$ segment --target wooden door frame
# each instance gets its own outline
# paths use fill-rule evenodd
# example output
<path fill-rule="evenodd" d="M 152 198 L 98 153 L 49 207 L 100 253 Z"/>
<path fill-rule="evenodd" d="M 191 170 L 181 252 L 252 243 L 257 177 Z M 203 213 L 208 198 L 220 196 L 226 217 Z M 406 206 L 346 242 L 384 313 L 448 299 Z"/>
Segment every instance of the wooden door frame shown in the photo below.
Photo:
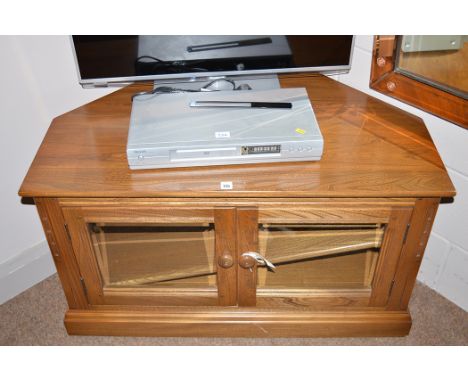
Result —
<path fill-rule="evenodd" d="M 361 216 L 357 213 L 356 208 L 341 208 L 331 211 L 327 211 L 327 207 L 295 210 L 284 205 L 280 208 L 263 210 L 253 207 L 238 208 L 237 228 L 238 248 L 238 256 L 245 252 L 250 251 L 258 252 L 258 226 L 260 222 L 292 223 L 311 224 L 319 222 L 337 223 L 337 218 L 340 223 L 362 223 L 364 219 L 368 223 L 385 223 L 386 227 L 375 272 L 370 294 L 366 291 L 348 289 L 344 290 L 303 291 L 295 290 L 275 290 L 271 292 L 259 294 L 257 290 L 257 269 L 256 264 L 251 270 L 238 267 L 238 283 L 239 307 L 273 307 L 312 306 L 317 305 L 338 307 L 349 306 L 377 308 L 386 307 L 391 294 L 401 254 L 408 230 L 410 221 L 413 211 L 413 207 L 397 207 L 383 208 L 379 206 L 361 209 Z"/>
<path fill-rule="evenodd" d="M 236 252 L 229 237 L 234 234 L 235 226 L 235 208 L 197 207 L 169 207 L 162 205 L 160 206 L 84 207 L 63 207 L 63 214 L 67 225 L 68 223 L 71 242 L 86 291 L 89 303 L 94 306 L 117 305 L 185 306 L 213 306 L 232 305 L 237 298 L 237 288 L 235 270 L 219 267 L 218 258 L 228 251 L 235 256 Z M 104 293 L 104 285 L 87 227 L 88 223 L 181 223 L 189 225 L 193 223 L 215 223 L 215 255 L 214 264 L 222 277 L 217 276 L 217 293 L 202 288 L 198 289 L 194 288 L 111 288 Z M 227 234 L 222 235 L 221 230 Z M 218 232 L 217 223 L 220 227 Z"/>

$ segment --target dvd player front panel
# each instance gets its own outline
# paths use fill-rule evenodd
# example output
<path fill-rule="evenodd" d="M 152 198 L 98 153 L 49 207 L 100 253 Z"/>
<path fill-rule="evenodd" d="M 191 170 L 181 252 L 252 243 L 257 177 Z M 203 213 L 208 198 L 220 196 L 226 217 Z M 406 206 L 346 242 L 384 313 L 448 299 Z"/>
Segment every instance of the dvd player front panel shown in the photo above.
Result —
<path fill-rule="evenodd" d="M 153 148 L 143 149 L 128 149 L 127 153 L 130 169 L 144 169 L 217 165 L 240 164 L 297 161 L 313 161 L 320 160 L 323 149 L 323 141 L 319 140 L 311 140 L 312 141 L 269 142 L 260 144 L 256 143 L 236 144 L 229 144 L 206 147 L 197 147 L 191 146 L 174 148 L 168 147 Z"/>

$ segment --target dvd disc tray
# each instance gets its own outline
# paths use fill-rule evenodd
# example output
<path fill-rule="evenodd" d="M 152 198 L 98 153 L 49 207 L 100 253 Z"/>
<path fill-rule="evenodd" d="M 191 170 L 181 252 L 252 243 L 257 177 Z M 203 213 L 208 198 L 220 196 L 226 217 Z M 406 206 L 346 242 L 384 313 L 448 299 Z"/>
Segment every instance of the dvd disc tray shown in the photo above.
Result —
<path fill-rule="evenodd" d="M 127 146 L 127 156 L 130 169 L 143 169 L 177 167 L 297 161 L 314 161 L 320 159 L 323 151 L 323 139 L 305 88 L 288 88 L 282 89 L 255 91 L 228 91 L 143 95 L 134 98 L 132 108 Z M 194 101 L 263 102 L 292 102 L 292 109 L 258 108 L 244 107 L 240 108 L 222 107 L 194 108 L 189 105 Z"/>

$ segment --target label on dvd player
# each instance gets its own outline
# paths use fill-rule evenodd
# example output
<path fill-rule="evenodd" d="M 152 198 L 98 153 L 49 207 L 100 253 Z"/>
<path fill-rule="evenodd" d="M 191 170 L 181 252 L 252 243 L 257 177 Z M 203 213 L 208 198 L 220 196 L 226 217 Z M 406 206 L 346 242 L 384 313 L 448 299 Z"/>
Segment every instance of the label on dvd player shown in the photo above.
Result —
<path fill-rule="evenodd" d="M 230 131 L 222 131 L 220 132 L 215 132 L 215 138 L 230 138 Z"/>

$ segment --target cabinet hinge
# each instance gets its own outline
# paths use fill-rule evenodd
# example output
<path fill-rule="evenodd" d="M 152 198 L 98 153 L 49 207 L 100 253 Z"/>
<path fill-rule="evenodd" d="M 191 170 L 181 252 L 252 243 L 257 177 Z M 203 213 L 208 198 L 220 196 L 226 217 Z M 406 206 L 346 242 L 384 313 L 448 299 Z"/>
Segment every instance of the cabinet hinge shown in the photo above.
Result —
<path fill-rule="evenodd" d="M 71 237 L 69 229 L 67 224 L 65 222 L 64 227 L 65 228 L 69 241 L 71 241 Z"/>
<path fill-rule="evenodd" d="M 408 234 L 410 226 L 410 224 L 407 224 L 403 239 L 403 244 L 405 244 L 407 239 Z"/>
<path fill-rule="evenodd" d="M 86 285 L 83 278 L 81 277 L 80 276 L 80 281 L 82 285 L 82 287 L 84 291 L 86 298 L 88 298 L 88 294 Z"/>
<path fill-rule="evenodd" d="M 389 296 L 391 295 L 395 282 L 395 280 L 392 280 L 389 291 Z"/>

